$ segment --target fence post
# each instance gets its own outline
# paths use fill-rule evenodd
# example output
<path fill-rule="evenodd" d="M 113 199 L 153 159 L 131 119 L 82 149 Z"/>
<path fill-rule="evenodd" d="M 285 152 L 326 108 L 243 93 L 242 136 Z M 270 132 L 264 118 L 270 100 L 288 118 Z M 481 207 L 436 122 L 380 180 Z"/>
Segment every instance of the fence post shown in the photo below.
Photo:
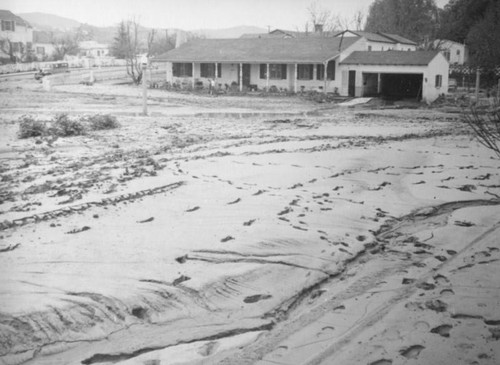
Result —
<path fill-rule="evenodd" d="M 147 65 L 148 64 L 144 63 L 142 65 L 142 77 L 143 97 L 143 115 L 147 117 L 147 77 L 146 75 Z"/>

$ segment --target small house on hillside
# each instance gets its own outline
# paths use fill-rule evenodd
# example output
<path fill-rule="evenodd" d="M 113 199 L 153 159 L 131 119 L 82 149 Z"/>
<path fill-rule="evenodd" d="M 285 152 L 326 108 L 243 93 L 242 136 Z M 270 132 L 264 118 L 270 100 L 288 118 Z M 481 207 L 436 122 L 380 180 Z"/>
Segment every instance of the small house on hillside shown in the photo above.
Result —
<path fill-rule="evenodd" d="M 185 85 L 193 88 L 198 85 L 208 85 L 209 79 L 216 79 L 216 85 L 237 87 L 240 91 L 244 89 L 257 90 L 285 90 L 289 92 L 296 92 L 313 90 L 348 96 L 381 95 L 391 97 L 409 97 L 431 102 L 441 94 L 447 92 L 448 83 L 448 63 L 439 52 L 430 53 L 421 51 L 373 51 L 374 41 L 365 37 L 343 36 L 332 37 L 209 39 L 190 41 L 152 60 L 152 62 L 167 62 L 166 81 L 173 84 Z"/>

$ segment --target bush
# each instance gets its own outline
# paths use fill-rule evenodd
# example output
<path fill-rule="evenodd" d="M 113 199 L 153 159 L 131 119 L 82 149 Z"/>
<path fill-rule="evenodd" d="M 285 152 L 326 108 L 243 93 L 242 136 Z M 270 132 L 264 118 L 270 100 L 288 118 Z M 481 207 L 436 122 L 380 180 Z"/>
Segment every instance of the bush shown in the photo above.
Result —
<path fill-rule="evenodd" d="M 21 139 L 25 138 L 45 136 L 64 137 L 84 135 L 89 130 L 105 130 L 118 128 L 119 124 L 116 117 L 108 114 L 97 114 L 92 116 L 70 119 L 67 113 L 57 114 L 52 120 L 36 120 L 31 116 L 26 115 L 19 118 L 19 126 L 18 137 Z"/>
<path fill-rule="evenodd" d="M 105 130 L 114 129 L 119 127 L 119 124 L 116 117 L 109 114 L 96 114 L 98 115 L 91 116 L 87 119 L 89 123 L 92 130 Z"/>
<path fill-rule="evenodd" d="M 46 121 L 42 121 L 36 120 L 31 116 L 24 115 L 20 117 L 19 121 L 20 123 L 18 135 L 19 138 L 22 139 L 33 137 L 37 137 L 45 135 L 47 131 Z"/>
<path fill-rule="evenodd" d="M 55 116 L 52 122 L 52 125 L 50 129 L 50 134 L 57 136 L 65 137 L 70 136 L 76 136 L 85 134 L 86 130 L 85 125 L 79 120 L 71 120 L 66 113 L 62 113 Z"/>

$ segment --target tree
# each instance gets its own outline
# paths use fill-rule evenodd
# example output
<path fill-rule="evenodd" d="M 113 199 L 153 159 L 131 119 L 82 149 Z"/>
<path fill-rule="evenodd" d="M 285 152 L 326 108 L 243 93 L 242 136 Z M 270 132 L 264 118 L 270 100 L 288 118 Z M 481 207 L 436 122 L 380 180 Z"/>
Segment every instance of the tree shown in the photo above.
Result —
<path fill-rule="evenodd" d="M 155 42 L 156 30 L 151 30 L 144 35 L 144 30 L 136 19 L 129 19 L 131 20 L 121 22 L 118 27 L 117 34 L 111 47 L 112 53 L 115 57 L 121 58 L 126 60 L 126 67 L 127 73 L 136 84 L 140 83 L 143 75 L 141 61 L 141 54 L 146 54 L 147 57 L 151 56 L 151 51 Z"/>
<path fill-rule="evenodd" d="M 500 159 L 500 107 L 499 98 L 497 97 L 493 107 L 489 110 L 484 111 L 475 106 L 472 107 L 470 113 L 466 113 L 463 120 L 467 123 L 474 133 L 477 140 L 483 145 L 493 151 Z"/>
<path fill-rule="evenodd" d="M 54 60 L 62 60 L 67 55 L 74 55 L 78 54 L 79 50 L 78 44 L 76 40 L 73 36 L 69 35 L 64 36 L 60 37 L 53 40 L 52 43 L 54 47 L 54 52 L 53 54 Z"/>
<path fill-rule="evenodd" d="M 466 43 L 469 49 L 470 61 L 472 65 L 489 69 L 492 69 L 500 63 L 500 37 L 498 37 L 500 26 L 500 2 L 497 0 L 451 0 L 449 4 L 445 6 L 441 18 L 441 23 L 439 31 L 439 37 L 462 43 Z"/>
<path fill-rule="evenodd" d="M 410 39 L 419 43 L 429 39 L 435 39 L 438 28 L 439 20 L 439 12 L 434 0 L 375 0 L 371 5 L 369 9 L 365 30 L 372 32 L 384 32 L 397 34 Z"/>

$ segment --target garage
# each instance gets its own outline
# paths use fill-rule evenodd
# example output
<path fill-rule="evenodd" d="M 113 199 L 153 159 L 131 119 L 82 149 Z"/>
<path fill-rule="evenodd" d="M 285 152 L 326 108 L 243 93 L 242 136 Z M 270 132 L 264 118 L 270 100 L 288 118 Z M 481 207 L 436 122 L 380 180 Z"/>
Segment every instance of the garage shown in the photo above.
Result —
<path fill-rule="evenodd" d="M 356 97 L 365 97 L 376 96 L 392 100 L 411 99 L 419 101 L 432 102 L 440 95 L 447 92 L 448 74 L 448 63 L 441 53 L 436 51 L 356 51 L 340 62 L 342 74 L 348 80 L 342 80 L 342 85 L 345 85 L 345 90 L 340 90 L 343 94 Z"/>
<path fill-rule="evenodd" d="M 381 91 L 380 96 L 389 99 L 406 99 L 413 98 L 411 99 L 421 100 L 422 96 L 423 74 L 381 74 Z"/>

